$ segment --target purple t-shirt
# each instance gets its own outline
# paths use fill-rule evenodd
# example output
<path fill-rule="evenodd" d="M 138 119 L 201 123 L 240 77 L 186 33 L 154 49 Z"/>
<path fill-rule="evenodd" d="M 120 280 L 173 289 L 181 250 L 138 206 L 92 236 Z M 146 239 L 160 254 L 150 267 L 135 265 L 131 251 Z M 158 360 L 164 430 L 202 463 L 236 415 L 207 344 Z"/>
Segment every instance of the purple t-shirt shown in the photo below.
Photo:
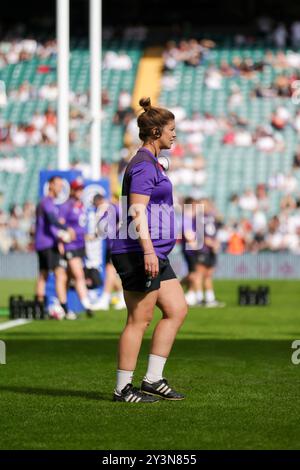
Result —
<path fill-rule="evenodd" d="M 109 226 L 112 227 L 113 223 L 115 228 L 114 232 L 118 231 L 116 229 L 118 226 L 120 218 L 120 214 L 119 205 L 114 203 L 111 203 L 111 207 L 112 205 L 114 210 L 112 213 L 114 218 L 111 220 L 112 218 L 111 213 L 106 213 L 107 221 Z M 112 250 L 113 244 L 113 237 L 112 239 L 109 233 L 106 239 L 106 249 L 110 251 Z"/>
<path fill-rule="evenodd" d="M 196 217 L 189 214 L 185 216 L 183 220 L 184 226 L 184 230 L 189 230 L 193 232 L 195 237 L 199 243 L 201 240 L 201 247 L 195 250 L 189 248 L 189 246 L 183 232 L 183 251 L 188 255 L 194 255 L 195 252 L 202 253 L 210 253 L 214 251 L 211 246 L 207 245 L 206 239 L 210 239 L 215 240 L 217 233 L 217 228 L 215 215 L 212 213 L 204 213 L 201 222 L 197 227 Z M 197 233 L 197 231 L 201 231 L 201 233 Z"/>
<path fill-rule="evenodd" d="M 37 251 L 39 251 L 55 247 L 57 246 L 57 233 L 59 229 L 58 216 L 59 218 L 59 211 L 58 207 L 54 203 L 54 199 L 48 196 L 43 198 L 37 206 L 36 213 L 35 247 Z"/>
<path fill-rule="evenodd" d="M 176 242 L 177 235 L 176 231 L 175 216 L 173 205 L 172 184 L 154 155 L 147 148 L 141 148 L 130 162 L 125 173 L 126 185 L 123 184 L 123 197 L 127 195 L 127 206 L 123 203 L 122 212 L 122 224 L 117 234 L 117 238 L 112 242 L 112 253 L 117 254 L 131 252 L 141 252 L 143 251 L 137 238 L 132 217 L 128 215 L 129 197 L 130 193 L 135 193 L 150 196 L 150 199 L 146 209 L 150 236 L 157 256 L 164 259 L 170 253 Z"/>
<path fill-rule="evenodd" d="M 205 242 L 205 239 L 209 239 L 213 240 L 216 238 L 217 232 L 217 227 L 215 215 L 212 213 L 207 213 L 205 214 L 204 215 L 204 243 L 203 247 L 201 251 L 205 253 L 208 253 L 213 251 L 212 247 L 208 246 Z"/>
<path fill-rule="evenodd" d="M 83 203 L 74 199 L 75 198 L 71 198 L 60 206 L 60 218 L 64 219 L 66 225 L 74 230 L 76 235 L 76 239 L 69 243 L 65 243 L 65 251 L 81 249 L 85 247 L 85 235 L 87 232 L 87 218 Z"/>

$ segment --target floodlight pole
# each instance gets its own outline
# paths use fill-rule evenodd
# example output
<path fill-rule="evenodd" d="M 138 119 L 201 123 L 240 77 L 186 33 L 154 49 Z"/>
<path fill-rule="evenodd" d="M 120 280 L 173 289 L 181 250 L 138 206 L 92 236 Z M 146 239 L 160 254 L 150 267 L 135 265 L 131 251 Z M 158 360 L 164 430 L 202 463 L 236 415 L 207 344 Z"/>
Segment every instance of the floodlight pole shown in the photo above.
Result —
<path fill-rule="evenodd" d="M 90 49 L 90 111 L 92 122 L 91 126 L 90 151 L 91 177 L 95 180 L 99 179 L 101 175 L 101 117 L 102 113 L 101 86 L 102 49 L 102 0 L 90 0 L 90 16 L 89 27 Z"/>
<path fill-rule="evenodd" d="M 56 14 L 57 36 L 57 71 L 58 93 L 57 119 L 58 139 L 58 168 L 61 170 L 66 170 L 69 166 L 69 0 L 56 0 Z"/>

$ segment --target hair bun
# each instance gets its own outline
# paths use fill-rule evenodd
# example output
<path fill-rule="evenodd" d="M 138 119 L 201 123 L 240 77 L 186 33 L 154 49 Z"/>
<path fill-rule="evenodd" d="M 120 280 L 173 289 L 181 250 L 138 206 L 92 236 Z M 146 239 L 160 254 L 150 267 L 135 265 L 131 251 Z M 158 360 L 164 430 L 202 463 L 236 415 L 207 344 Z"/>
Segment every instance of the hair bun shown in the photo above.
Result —
<path fill-rule="evenodd" d="M 143 108 L 145 112 L 149 110 L 151 107 L 151 101 L 150 97 L 147 98 L 143 97 L 145 98 L 141 98 L 139 102 L 139 105 Z"/>

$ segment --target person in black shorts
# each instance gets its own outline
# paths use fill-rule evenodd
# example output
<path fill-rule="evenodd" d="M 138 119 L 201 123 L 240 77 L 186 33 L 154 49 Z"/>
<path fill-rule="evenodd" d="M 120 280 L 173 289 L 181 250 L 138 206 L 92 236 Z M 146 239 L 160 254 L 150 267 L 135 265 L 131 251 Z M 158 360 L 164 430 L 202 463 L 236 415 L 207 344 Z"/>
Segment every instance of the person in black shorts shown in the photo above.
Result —
<path fill-rule="evenodd" d="M 64 292 L 62 286 L 62 280 L 64 276 L 66 264 L 62 254 L 59 250 L 59 245 L 61 241 L 70 241 L 75 238 L 75 234 L 73 230 L 59 220 L 59 211 L 58 207 L 55 203 L 55 199 L 59 196 L 63 187 L 63 181 L 61 177 L 55 176 L 48 181 L 48 192 L 47 196 L 43 197 L 37 206 L 36 213 L 35 242 L 35 247 L 37 252 L 39 265 L 39 272 L 36 285 L 36 297 L 38 301 L 43 302 L 45 301 L 46 282 L 50 271 L 54 272 L 55 276 L 57 296 L 61 304 L 64 300 Z"/>
<path fill-rule="evenodd" d="M 124 175 L 122 189 L 122 222 L 117 236 L 112 245 L 112 261 L 121 279 L 128 313 L 127 322 L 120 338 L 119 345 L 117 377 L 113 400 L 118 402 L 137 403 L 154 403 L 160 398 L 175 401 L 185 399 L 184 395 L 174 390 L 163 376 L 163 370 L 179 329 L 183 323 L 187 313 L 187 307 L 182 287 L 169 263 L 168 255 L 176 243 L 177 235 L 175 227 L 175 213 L 173 205 L 172 184 L 157 158 L 161 150 L 171 148 L 176 136 L 174 115 L 168 110 L 151 106 L 150 98 L 140 100 L 140 104 L 144 111 L 138 117 L 139 135 L 143 145 L 129 162 Z M 162 312 L 162 316 L 153 333 L 147 371 L 142 381 L 140 389 L 133 387 L 132 381 L 144 333 L 151 322 L 156 304 Z M 164 214 L 164 220 L 161 224 L 162 210 Z"/>
<path fill-rule="evenodd" d="M 64 243 L 62 250 L 64 253 L 64 258 L 67 263 L 68 272 L 65 273 L 65 277 L 63 281 L 65 290 L 65 296 L 66 300 L 63 306 L 64 310 L 68 313 L 67 300 L 67 291 L 68 273 L 74 281 L 74 285 L 81 303 L 86 311 L 93 310 L 99 310 L 98 306 L 98 302 L 90 303 L 85 277 L 84 269 L 85 247 L 85 239 L 87 232 L 87 220 L 86 211 L 82 199 L 82 195 L 84 187 L 84 183 L 81 178 L 77 178 L 70 182 L 71 191 L 69 199 L 60 207 L 60 217 L 62 221 L 72 228 L 75 234 L 75 239 L 68 243 Z"/>
<path fill-rule="evenodd" d="M 189 285 L 189 289 L 185 296 L 188 305 L 193 306 L 220 307 L 225 305 L 221 302 L 217 301 L 215 296 L 213 284 L 213 276 L 217 260 L 217 253 L 219 248 L 219 244 L 216 238 L 217 232 L 217 224 L 214 207 L 209 199 L 203 199 L 200 201 L 193 200 L 187 202 L 191 203 L 193 210 L 190 216 L 190 223 L 188 220 L 188 226 L 192 229 L 185 232 L 187 237 L 184 241 L 183 246 L 183 254 L 187 264 L 189 273 L 188 277 Z M 195 223 L 196 211 L 203 208 L 203 224 L 200 229 L 203 230 L 203 242 L 200 249 L 193 249 L 193 237 L 195 237 Z M 185 248 L 188 240 L 192 249 Z"/>

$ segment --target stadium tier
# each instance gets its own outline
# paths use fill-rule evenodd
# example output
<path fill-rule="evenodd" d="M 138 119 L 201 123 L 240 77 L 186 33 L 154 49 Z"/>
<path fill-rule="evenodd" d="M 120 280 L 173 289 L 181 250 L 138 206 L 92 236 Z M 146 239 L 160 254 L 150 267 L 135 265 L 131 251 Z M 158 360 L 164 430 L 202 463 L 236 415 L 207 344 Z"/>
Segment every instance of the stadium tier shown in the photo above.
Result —
<path fill-rule="evenodd" d="M 0 81 L 4 81 L 8 98 L 7 105 L 0 109 L 0 118 L 3 123 L 9 123 L 13 125 L 29 125 L 35 113 L 42 114 L 46 112 L 48 108 L 55 111 L 57 106 L 56 99 L 44 99 L 39 96 L 31 97 L 25 101 L 19 99 L 9 98 L 10 93 L 27 83 L 35 90 L 41 90 L 44 86 L 56 83 L 56 54 L 52 54 L 45 59 L 35 56 L 30 60 L 22 61 L 15 64 L 8 64 L 0 70 Z M 118 106 L 118 100 L 121 89 L 132 93 L 135 81 L 136 71 L 142 51 L 141 46 L 141 41 L 129 40 L 103 41 L 103 56 L 108 51 L 119 53 L 124 52 L 131 60 L 131 66 L 129 70 L 120 70 L 112 68 L 104 68 L 102 72 L 102 89 L 106 90 L 109 100 L 105 107 L 105 115 L 102 126 L 102 148 L 103 160 L 109 163 L 119 161 L 123 140 L 124 127 L 113 124 L 113 118 Z M 4 192 L 4 200 L 3 207 L 6 211 L 12 204 L 22 204 L 27 200 L 36 202 L 37 198 L 39 170 L 47 168 L 56 168 L 57 164 L 56 156 L 57 150 L 55 145 L 32 145 L 30 146 L 20 146 L 10 149 L 0 148 L 0 158 L 20 156 L 25 160 L 26 172 L 18 174 L 0 172 L 0 192 Z M 86 41 L 72 41 L 71 47 L 70 70 L 70 89 L 76 95 L 88 95 L 90 79 L 90 69 L 88 45 Z M 80 122 L 76 123 L 76 138 L 70 147 L 70 161 L 89 162 L 89 146 L 87 140 L 90 124 L 87 105 L 72 106 L 82 114 Z"/>
<path fill-rule="evenodd" d="M 242 96 L 242 101 L 237 108 L 232 110 L 242 119 L 247 120 L 248 129 L 254 133 L 256 126 L 269 124 L 270 117 L 275 108 L 281 104 L 293 115 L 297 107 L 292 100 L 283 97 L 267 98 L 250 97 L 253 89 L 257 84 L 262 87 L 269 87 L 283 70 L 279 68 L 267 66 L 255 72 L 255 77 L 246 77 L 241 74 L 230 76 L 223 76 L 218 87 L 206 85 L 206 78 L 212 64 L 218 69 L 224 62 L 231 64 L 237 59 L 250 59 L 255 63 L 262 62 L 267 51 L 273 49 L 258 42 L 252 48 L 248 45 L 237 47 L 232 41 L 224 39 L 216 41 L 216 47 L 211 49 L 198 66 L 193 67 L 182 61 L 178 62 L 170 74 L 177 85 L 170 89 L 161 86 L 159 102 L 167 107 L 183 109 L 188 118 L 195 112 L 208 113 L 217 118 L 229 115 L 228 100 L 235 87 L 239 90 Z M 243 215 L 228 203 L 232 194 L 240 194 L 249 188 L 254 189 L 258 183 L 267 183 L 269 177 L 279 172 L 286 174 L 290 172 L 298 140 L 297 133 L 291 126 L 287 126 L 279 132 L 285 143 L 284 151 L 263 152 L 254 145 L 244 146 L 224 145 L 222 141 L 224 130 L 218 128 L 213 135 L 205 135 L 201 147 L 201 153 L 205 159 L 206 169 L 206 179 L 200 188 L 200 193 L 214 199 L 219 210 L 227 220 Z M 51 54 L 45 59 L 35 55 L 29 60 L 7 65 L 0 70 L 0 80 L 5 83 L 8 97 L 7 105 L 1 109 L 1 118 L 3 122 L 19 125 L 28 125 L 35 113 L 45 113 L 49 107 L 55 110 L 57 101 L 34 96 L 24 101 L 10 97 L 10 93 L 28 83 L 36 90 L 40 90 L 45 86 L 56 82 L 56 54 Z M 113 119 L 118 107 L 118 101 L 121 90 L 133 92 L 139 61 L 143 54 L 143 42 L 136 40 L 105 40 L 103 56 L 109 51 L 116 53 L 124 52 L 130 57 L 132 66 L 127 69 L 103 68 L 102 77 L 102 88 L 108 92 L 109 100 L 104 109 L 105 114 L 102 125 L 102 155 L 105 162 L 110 163 L 119 161 L 121 157 L 120 151 L 123 145 L 124 126 L 114 124 Z M 36 201 L 37 194 L 38 174 L 41 168 L 54 168 L 56 164 L 56 145 L 42 145 L 20 146 L 11 150 L 0 150 L 0 157 L 19 156 L 25 159 L 26 172 L 18 174 L 0 172 L 0 191 L 4 192 L 4 209 L 8 209 L 13 203 L 22 204 L 27 200 Z M 89 57 L 88 44 L 84 41 L 73 41 L 70 63 L 70 84 L 72 92 L 76 95 L 87 94 L 89 87 Z M 78 104 L 73 108 L 82 115 L 75 125 L 76 137 L 71 141 L 70 154 L 71 161 L 87 162 L 89 158 L 88 134 L 90 123 L 86 105 Z M 282 195 L 279 191 L 270 191 L 269 196 L 270 202 L 269 215 L 277 213 Z M 177 184 L 176 189 L 179 194 L 189 195 L 191 188 L 189 182 Z M 180 131 L 180 126 L 177 132 L 179 142 L 186 144 L 186 133 Z"/>
<path fill-rule="evenodd" d="M 270 117 L 275 108 L 282 105 L 293 115 L 298 106 L 285 97 L 265 98 L 249 98 L 255 85 L 263 87 L 270 87 L 277 77 L 282 73 L 284 69 L 267 66 L 255 73 L 255 77 L 251 78 L 240 75 L 223 77 L 220 86 L 215 89 L 206 86 L 205 79 L 207 71 L 212 64 L 218 67 L 223 63 L 232 64 L 237 57 L 243 60 L 249 59 L 256 63 L 263 61 L 267 51 L 278 52 L 274 48 L 261 45 L 239 47 L 235 47 L 232 42 L 223 40 L 222 45 L 216 45 L 202 65 L 194 67 L 183 62 L 178 62 L 171 75 L 176 79 L 177 87 L 171 90 L 161 90 L 161 102 L 168 107 L 183 107 L 189 117 L 195 112 L 208 113 L 217 117 L 226 116 L 230 110 L 228 108 L 228 100 L 233 89 L 239 89 L 244 100 L 234 111 L 242 118 L 248 121 L 248 128 L 254 131 L 257 126 L 269 124 Z M 204 140 L 202 148 L 207 164 L 207 178 L 201 193 L 214 199 L 218 208 L 226 219 L 238 218 L 239 214 L 231 209 L 229 199 L 232 194 L 240 194 L 247 189 L 254 189 L 258 183 L 267 183 L 270 176 L 280 173 L 288 174 L 291 170 L 293 159 L 299 138 L 294 130 L 288 127 L 280 132 L 285 142 L 285 149 L 281 152 L 266 152 L 260 151 L 253 145 L 247 147 L 227 146 L 222 143 L 222 136 L 225 131 L 219 131 Z M 270 215 L 278 213 L 281 195 L 279 191 L 269 193 L 270 201 Z M 187 196 L 190 192 L 190 185 L 181 185 L 178 189 Z M 177 130 L 178 140 L 184 142 L 185 134 Z M 294 175 L 299 179 L 299 173 Z"/>

